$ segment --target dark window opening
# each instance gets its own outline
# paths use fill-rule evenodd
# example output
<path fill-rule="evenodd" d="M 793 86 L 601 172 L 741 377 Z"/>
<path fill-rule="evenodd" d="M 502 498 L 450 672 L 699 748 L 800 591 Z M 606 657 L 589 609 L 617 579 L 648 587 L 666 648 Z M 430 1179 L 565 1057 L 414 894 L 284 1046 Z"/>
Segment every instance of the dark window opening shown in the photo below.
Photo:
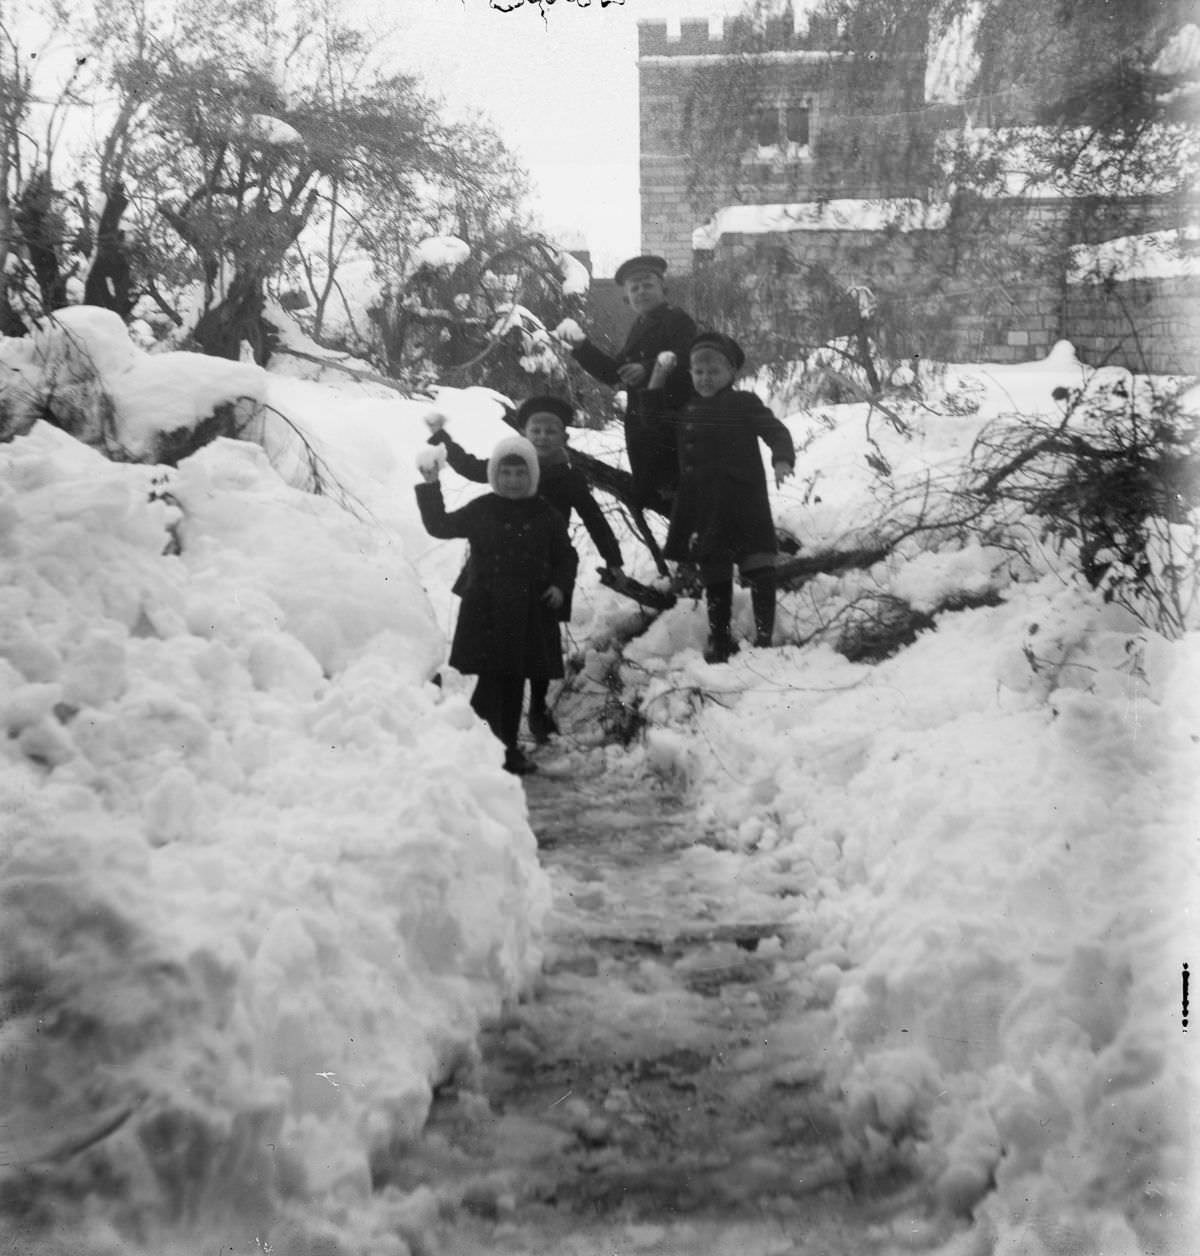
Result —
<path fill-rule="evenodd" d="M 786 136 L 789 143 L 795 144 L 803 147 L 808 145 L 810 136 L 809 117 L 809 108 L 797 105 L 788 107 L 786 111 Z"/>
<path fill-rule="evenodd" d="M 756 142 L 761 147 L 773 146 L 779 144 L 779 120 L 778 111 L 774 108 L 765 108 L 758 111 L 755 127 Z"/>

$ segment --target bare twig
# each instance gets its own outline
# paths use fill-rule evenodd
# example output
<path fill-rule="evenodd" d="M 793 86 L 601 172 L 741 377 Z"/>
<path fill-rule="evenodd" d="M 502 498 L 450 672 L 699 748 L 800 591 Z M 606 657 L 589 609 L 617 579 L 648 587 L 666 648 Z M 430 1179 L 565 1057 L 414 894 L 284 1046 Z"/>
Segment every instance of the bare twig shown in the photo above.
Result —
<path fill-rule="evenodd" d="M 408 398 L 414 398 L 411 390 L 401 383 L 387 376 L 358 367 L 352 367 L 331 358 L 317 356 L 286 346 L 278 346 L 273 352 L 293 357 L 348 374 L 365 382 L 375 383 L 391 389 Z"/>

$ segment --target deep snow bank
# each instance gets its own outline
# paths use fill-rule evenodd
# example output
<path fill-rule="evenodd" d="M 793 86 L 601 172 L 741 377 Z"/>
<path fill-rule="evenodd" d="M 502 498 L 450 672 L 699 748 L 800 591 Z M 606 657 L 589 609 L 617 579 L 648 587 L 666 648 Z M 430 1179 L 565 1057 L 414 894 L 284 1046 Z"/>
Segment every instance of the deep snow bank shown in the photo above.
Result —
<path fill-rule="evenodd" d="M 690 716 L 696 735 L 681 739 L 667 700 L 649 704 L 648 753 L 685 770 L 703 795 L 706 824 L 795 884 L 786 917 L 794 930 L 804 996 L 832 1008 L 838 1035 L 825 1054 L 826 1083 L 843 1109 L 845 1159 L 875 1172 L 900 1162 L 918 1170 L 942 1215 L 975 1215 L 977 1250 L 1043 1255 L 1177 1251 L 1190 1204 L 1193 1094 L 1179 995 L 1191 911 L 1200 882 L 1194 841 L 1200 657 L 1194 643 L 1167 643 L 1118 612 L 1052 580 L 1010 593 L 1003 606 L 948 615 L 907 651 L 874 667 L 852 664 L 827 650 L 750 651 L 720 671 L 696 662 L 659 682 L 677 694 L 692 685 L 714 695 Z"/>
<path fill-rule="evenodd" d="M 56 430 L 41 426 L 0 449 L 0 813 L 0 951 L 4 965 L 2 1177 L 23 1252 L 36 1250 L 69 1223 L 85 1224 L 92 1238 L 63 1240 L 70 1251 L 197 1250 L 186 1236 L 197 1226 L 209 1251 L 274 1238 L 280 1251 L 304 1232 L 375 1233 L 371 1251 L 399 1251 L 404 1222 L 367 1207 L 370 1150 L 417 1131 L 437 1080 L 470 1062 L 479 1017 L 493 1012 L 539 967 L 538 933 L 547 893 L 518 785 L 501 771 L 498 747 L 464 702 L 428 683 L 445 647 L 413 568 L 392 534 L 283 484 L 255 445 L 219 441 L 172 471 L 111 463 Z"/>
<path fill-rule="evenodd" d="M 1200 636 L 1170 642 L 1088 588 L 1048 551 L 1023 556 L 973 543 L 930 548 L 907 544 L 873 571 L 819 579 L 781 600 L 782 635 L 795 641 L 837 622 L 864 589 L 876 589 L 932 612 L 949 593 L 992 594 L 999 604 L 938 615 L 936 627 L 879 665 L 852 664 L 826 644 L 747 650 L 720 668 L 701 662 L 702 610 L 682 604 L 626 650 L 625 674 L 646 719 L 645 761 L 653 770 L 690 782 L 701 803 L 701 824 L 747 861 L 792 886 L 782 914 L 796 933 L 784 956 L 802 1000 L 830 1010 L 835 1030 L 819 1064 L 843 1118 L 842 1159 L 871 1176 L 901 1164 L 915 1173 L 925 1193 L 890 1236 L 901 1247 L 974 1256 L 1117 1256 L 1190 1252 L 1194 1242 L 1195 1066 L 1182 1022 L 1181 982 L 1200 879 L 1195 829 L 1200 812 Z M 976 414 L 931 416 L 905 441 L 893 435 L 881 448 L 894 470 L 887 498 L 928 508 L 951 486 L 979 427 L 1005 410 L 1051 409 L 1051 388 L 1081 383 L 1067 345 L 1028 368 L 976 368 Z M 811 416 L 795 416 L 804 502 L 784 496 L 776 510 L 811 547 L 852 542 L 885 503 L 867 465 L 860 412 L 849 409 L 813 437 Z M 738 593 L 742 631 L 749 631 L 747 595 Z"/>
<path fill-rule="evenodd" d="M 883 1243 L 961 1256 L 1135 1256 L 1153 1250 L 1185 1253 L 1194 1103 L 1180 1022 L 1179 988 L 1189 903 L 1199 887 L 1193 839 L 1197 807 L 1197 638 L 1169 643 L 1074 584 L 1065 565 L 1043 552 L 1044 575 L 1007 550 L 974 543 L 932 546 L 915 539 L 871 571 L 824 577 L 781 600 L 780 638 L 803 641 L 863 593 L 879 589 L 931 614 L 949 595 L 994 596 L 1000 604 L 940 616 L 935 630 L 879 666 L 852 665 L 823 644 L 748 651 L 721 669 L 703 665 L 704 610 L 686 599 L 626 649 L 622 674 L 650 726 L 627 762 L 693 782 L 705 832 L 724 835 L 730 894 L 763 871 L 792 892 L 781 903 L 795 940 L 780 953 L 802 1001 L 828 1008 L 836 1031 L 817 1061 L 794 1058 L 801 1027 L 763 1047 L 764 1069 L 820 1069 L 843 1117 L 842 1159 L 870 1174 L 900 1164 L 914 1169 L 926 1193 Z M 952 491 L 979 430 L 1002 414 L 1056 413 L 1053 389 L 1103 383 L 1062 344 L 1043 362 L 1017 368 L 952 368 L 931 411 L 916 407 L 907 437 L 877 422 L 869 434 L 861 405 L 788 417 L 802 451 L 795 481 L 772 495 L 778 519 L 809 550 L 853 546 L 886 511 L 916 517 Z M 365 399 L 325 414 L 318 385 L 272 379 L 278 403 L 324 441 L 374 512 L 402 531 L 393 502 L 410 494 L 411 458 L 425 436 L 417 405 Z M 609 666 L 608 626 L 633 616 L 628 603 L 591 584 L 591 547 L 576 527 L 584 577 L 570 631 L 590 670 Z M 446 393 L 453 435 L 482 454 L 503 430 L 488 396 Z M 446 623 L 457 549 L 414 542 L 423 576 Z M 614 459 L 620 432 L 573 432 L 572 443 Z M 645 553 L 626 531 L 621 537 L 635 575 L 654 577 Z M 882 483 L 864 455 L 883 454 L 892 472 Z M 737 591 L 740 631 L 750 632 L 748 595 Z M 569 700 L 564 724 L 585 743 L 596 723 L 571 728 Z M 479 491 L 446 474 L 449 495 Z"/>

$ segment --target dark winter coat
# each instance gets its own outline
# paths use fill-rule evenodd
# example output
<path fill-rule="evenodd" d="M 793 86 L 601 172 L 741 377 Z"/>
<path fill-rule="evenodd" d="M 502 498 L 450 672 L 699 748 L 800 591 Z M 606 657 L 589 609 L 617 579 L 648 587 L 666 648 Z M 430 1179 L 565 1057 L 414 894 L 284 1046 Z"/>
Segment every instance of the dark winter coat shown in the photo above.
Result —
<path fill-rule="evenodd" d="M 446 512 L 439 483 L 424 483 L 416 486 L 417 501 L 426 530 L 438 539 L 467 538 L 472 550 L 449 659 L 450 664 L 465 674 L 485 673 L 550 680 L 564 676 L 557 614 L 539 599 L 550 586 L 557 586 L 568 599 L 573 588 L 578 560 L 569 540 L 565 519 L 541 496 L 513 500 L 489 493 L 452 512 Z"/>
<path fill-rule="evenodd" d="M 623 561 L 619 544 L 603 512 L 593 496 L 585 475 L 567 461 L 562 463 L 540 463 L 538 493 L 553 505 L 570 526 L 573 512 L 577 512 L 605 564 L 611 566 L 621 566 Z M 480 483 L 488 482 L 488 460 L 469 454 L 442 430 L 430 437 L 429 443 L 442 445 L 446 450 L 448 465 L 463 478 Z"/>
<path fill-rule="evenodd" d="M 659 352 L 670 350 L 678 361 L 662 392 L 668 412 L 677 409 L 692 392 L 688 369 L 688 351 L 697 331 L 695 323 L 685 311 L 666 303 L 636 318 L 619 353 L 614 358 L 586 339 L 572 350 L 574 358 L 593 377 L 615 389 L 623 388 L 618 372 L 620 366 L 635 362 L 643 366 L 647 383 Z M 673 490 L 677 477 L 673 432 L 669 425 L 647 423 L 644 408 L 636 403 L 644 387 L 630 389 L 626 418 L 626 443 L 632 476 L 634 500 L 639 505 L 664 505 L 660 494 Z"/>
<path fill-rule="evenodd" d="M 538 494 L 546 499 L 562 516 L 569 526 L 576 510 L 607 566 L 621 566 L 623 562 L 620 546 L 603 512 L 593 496 L 585 475 L 567 462 L 559 464 L 541 464 L 539 470 Z M 441 429 L 430 437 L 428 443 L 441 445 L 446 451 L 448 465 L 463 478 L 477 483 L 487 483 L 489 462 L 466 451 Z M 572 602 L 569 590 L 564 590 L 565 598 L 557 618 L 568 623 L 572 612 Z M 466 585 L 470 558 L 451 591 L 461 596 Z"/>
<path fill-rule="evenodd" d="M 754 553 L 776 553 L 777 539 L 768 499 L 767 482 L 758 441 L 763 440 L 771 450 L 772 460 L 794 465 L 796 449 L 787 428 L 754 393 L 729 387 L 709 399 L 693 394 L 673 420 L 666 413 L 665 401 L 655 396 L 655 390 L 646 390 L 643 400 L 648 416 L 659 422 L 674 423 L 678 452 L 679 484 L 663 553 L 674 561 L 738 560 Z"/>

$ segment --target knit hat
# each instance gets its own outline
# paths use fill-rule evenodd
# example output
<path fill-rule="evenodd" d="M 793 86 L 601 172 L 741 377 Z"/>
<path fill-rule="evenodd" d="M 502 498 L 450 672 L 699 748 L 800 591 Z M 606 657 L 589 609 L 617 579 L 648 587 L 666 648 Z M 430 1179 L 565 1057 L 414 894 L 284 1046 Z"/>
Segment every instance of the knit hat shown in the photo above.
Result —
<path fill-rule="evenodd" d="M 529 398 L 521 403 L 514 416 L 512 421 L 517 428 L 523 429 L 532 415 L 540 413 L 548 413 L 560 418 L 565 427 L 572 425 L 576 414 L 569 402 L 551 395 L 537 395 Z"/>
<path fill-rule="evenodd" d="M 701 333 L 694 338 L 689 347 L 689 357 L 697 350 L 703 348 L 712 348 L 725 357 L 735 371 L 740 370 L 745 362 L 745 355 L 741 348 L 731 337 L 716 331 L 707 331 Z"/>
<path fill-rule="evenodd" d="M 501 439 L 491 452 L 488 464 L 488 482 L 493 491 L 497 491 L 498 475 L 499 466 L 502 460 L 512 457 L 523 459 L 530 471 L 530 489 L 526 496 L 531 497 L 536 496 L 539 477 L 539 464 L 536 451 L 531 443 L 523 436 L 515 435 Z"/>
<path fill-rule="evenodd" d="M 665 259 L 656 255 L 640 255 L 629 259 L 620 264 L 615 273 L 614 280 L 619 285 L 623 284 L 631 275 L 639 271 L 648 271 L 664 279 L 668 264 Z"/>

